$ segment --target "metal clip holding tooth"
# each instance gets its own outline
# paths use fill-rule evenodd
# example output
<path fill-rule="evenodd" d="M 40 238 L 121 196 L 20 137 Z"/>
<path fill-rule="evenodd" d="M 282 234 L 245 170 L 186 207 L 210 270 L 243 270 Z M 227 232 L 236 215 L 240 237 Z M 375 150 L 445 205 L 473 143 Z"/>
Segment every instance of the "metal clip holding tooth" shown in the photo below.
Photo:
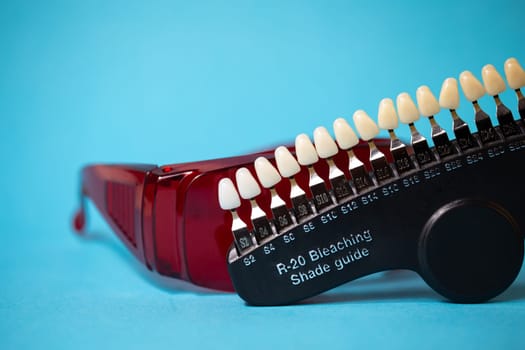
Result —
<path fill-rule="evenodd" d="M 235 210 L 232 210 L 232 226 L 231 228 L 233 236 L 233 240 L 236 248 L 239 255 L 241 255 L 246 251 L 255 246 L 255 241 L 254 243 L 253 237 L 246 224 L 240 218 Z"/>
<path fill-rule="evenodd" d="M 435 157 L 428 145 L 426 138 L 421 135 L 413 123 L 410 123 L 409 126 L 411 134 L 411 143 L 416 159 L 420 166 L 422 166 L 431 162 L 435 161 Z"/>
<path fill-rule="evenodd" d="M 328 181 L 331 188 L 331 193 L 334 197 L 333 202 L 337 202 L 353 194 L 352 190 L 344 174 L 336 165 L 333 160 L 333 158 L 339 151 L 338 146 L 326 128 L 322 127 L 319 127 L 314 130 L 314 138 L 315 148 L 319 156 L 320 157 L 326 160 L 329 170 Z"/>
<path fill-rule="evenodd" d="M 253 226 L 253 233 L 257 242 L 259 244 L 272 235 L 273 231 L 269 221 L 265 213 L 258 205 L 254 199 L 250 199 L 251 207 L 251 214 L 250 218 Z"/>
<path fill-rule="evenodd" d="M 281 176 L 289 179 L 291 187 L 290 192 L 290 198 L 293 208 L 293 217 L 298 223 L 307 220 L 314 213 L 304 190 L 298 185 L 294 177 L 296 175 L 300 172 L 300 165 L 288 149 L 282 145 L 276 148 L 274 153 L 278 170 Z"/>
<path fill-rule="evenodd" d="M 436 98 L 428 86 L 423 85 L 418 88 L 416 92 L 416 96 L 420 113 L 424 116 L 428 118 L 431 126 L 431 136 L 434 143 L 434 146 L 440 158 L 444 158 L 458 152 L 455 147 L 451 142 L 446 132 L 437 122 L 434 116 L 440 112 L 440 105 Z"/>
<path fill-rule="evenodd" d="M 496 114 L 500 129 L 504 137 L 509 137 L 520 133 L 521 132 L 519 127 L 515 121 L 512 113 L 502 102 L 499 97 L 499 94 L 506 90 L 506 86 L 504 80 L 493 65 L 487 64 L 482 69 L 482 77 L 485 89 L 489 95 L 493 96 L 496 106 Z"/>
<path fill-rule="evenodd" d="M 394 160 L 394 164 L 398 173 L 398 174 L 402 174 L 415 168 L 411 158 L 408 153 L 407 148 L 405 144 L 399 140 L 397 136 L 393 130 L 388 130 L 390 138 L 390 151 Z"/>
<path fill-rule="evenodd" d="M 350 148 L 347 152 L 349 160 L 349 171 L 352 178 L 352 182 L 355 187 L 357 192 L 359 193 L 373 185 L 373 183 L 363 162 L 356 156 L 354 152 Z"/>
<path fill-rule="evenodd" d="M 332 198 L 323 179 L 318 175 L 313 166 L 313 165 L 319 161 L 319 157 L 315 148 L 307 134 L 301 134 L 296 137 L 295 144 L 296 152 L 298 163 L 308 168 L 309 176 L 309 181 L 308 186 L 312 195 L 312 201 L 317 212 L 318 212 L 332 204 Z"/>
<path fill-rule="evenodd" d="M 394 174 L 391 167 L 383 153 L 377 148 L 373 140 L 380 132 L 378 125 L 374 122 L 366 112 L 362 110 L 359 110 L 354 113 L 353 117 L 354 123 L 362 139 L 368 142 L 370 153 L 369 160 L 373 170 L 376 180 L 380 183 L 394 176 Z"/>
<path fill-rule="evenodd" d="M 380 101 L 378 109 L 378 124 L 379 128 L 388 131 L 390 139 L 390 152 L 393 158 L 395 167 L 399 175 L 415 168 L 411 158 L 408 153 L 406 145 L 399 140 L 394 130 L 398 127 L 398 117 L 394 105 L 393 100 L 389 98 L 385 98 Z"/>
<path fill-rule="evenodd" d="M 249 200 L 251 205 L 251 212 L 250 219 L 253 226 L 253 233 L 256 239 L 257 243 L 259 243 L 268 238 L 273 234 L 273 230 L 265 213 L 258 205 L 254 199 L 261 194 L 261 189 L 250 171 L 247 168 L 243 167 L 236 170 L 236 180 L 240 195 L 244 199 Z"/>
<path fill-rule="evenodd" d="M 379 183 L 391 178 L 395 175 L 394 174 L 390 165 L 385 156 L 377 147 L 373 141 L 369 141 L 368 143 L 370 150 L 370 162 L 374 171 L 374 175 Z"/>
<path fill-rule="evenodd" d="M 275 167 L 270 162 L 266 157 L 259 157 L 255 160 L 254 165 L 258 179 L 262 186 L 269 190 L 271 195 L 270 209 L 272 214 L 272 222 L 277 233 L 282 231 L 293 224 L 291 214 L 284 201 L 278 194 L 275 187 L 281 180 L 281 176 Z"/>
<path fill-rule="evenodd" d="M 498 140 L 499 136 L 496 131 L 489 116 L 479 105 L 478 100 L 486 94 L 485 89 L 479 80 L 469 71 L 463 71 L 459 76 L 459 81 L 465 97 L 472 103 L 475 114 L 475 122 L 479 138 L 482 144 L 486 144 Z"/>
<path fill-rule="evenodd" d="M 240 197 L 232 181 L 228 178 L 224 178 L 219 181 L 218 188 L 219 204 L 222 209 L 230 212 L 232 219 L 231 230 L 235 247 L 238 255 L 242 255 L 246 251 L 251 249 L 255 244 L 253 237 L 246 224 L 238 215 L 236 209 L 240 207 Z"/>
<path fill-rule="evenodd" d="M 444 80 L 441 89 L 439 99 L 439 106 L 442 108 L 448 109 L 453 121 L 453 130 L 456 140 L 456 142 L 462 152 L 463 151 L 477 146 L 477 143 L 470 130 L 468 125 L 460 118 L 456 111 L 460 102 L 458 84 L 456 78 L 448 78 Z"/>
<path fill-rule="evenodd" d="M 418 120 L 420 116 L 419 112 L 414 102 L 408 93 L 404 92 L 397 96 L 396 102 L 400 121 L 408 125 L 411 133 L 411 144 L 417 161 L 420 166 L 422 166 L 431 162 L 435 161 L 435 157 L 429 147 L 426 139 L 419 133 L 414 124 L 414 122 Z"/>
<path fill-rule="evenodd" d="M 525 70 L 521 66 L 517 59 L 513 57 L 506 59 L 504 66 L 504 70 L 509 87 L 515 91 L 518 101 L 518 111 L 522 120 L 525 120 L 525 99 L 522 93 L 521 88 L 525 86 Z"/>
<path fill-rule="evenodd" d="M 353 192 L 348 180 L 345 175 L 335 164 L 332 159 L 328 159 L 329 173 L 329 181 L 330 181 L 333 193 L 337 201 L 339 202 L 353 194 Z"/>
<path fill-rule="evenodd" d="M 460 149 L 463 151 L 477 146 L 477 143 L 470 130 L 469 126 L 460 118 L 455 109 L 450 109 L 450 113 L 453 119 L 453 131 L 455 135 L 456 141 Z"/>
<path fill-rule="evenodd" d="M 337 143 L 342 150 L 346 150 L 348 158 L 348 167 L 351 178 L 351 182 L 357 193 L 358 193 L 373 185 L 373 183 L 363 163 L 355 154 L 352 149 L 355 146 L 359 143 L 359 139 L 354 131 L 344 118 L 337 118 L 333 123 L 333 128 L 336 138 Z"/>

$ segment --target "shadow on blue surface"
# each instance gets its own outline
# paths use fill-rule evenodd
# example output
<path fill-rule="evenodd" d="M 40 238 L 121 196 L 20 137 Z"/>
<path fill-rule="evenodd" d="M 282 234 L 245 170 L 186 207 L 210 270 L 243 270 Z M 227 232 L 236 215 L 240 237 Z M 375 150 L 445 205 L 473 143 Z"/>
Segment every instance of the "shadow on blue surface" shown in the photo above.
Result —
<path fill-rule="evenodd" d="M 383 302 L 404 300 L 408 302 L 435 301 L 450 302 L 431 289 L 416 272 L 405 270 L 392 270 L 378 273 L 355 280 L 321 294 L 297 303 L 296 305 L 327 304 L 354 302 Z M 191 292 L 203 295 L 224 294 L 228 293 L 201 287 L 173 278 L 161 276 L 149 270 L 141 263 L 118 241 L 109 236 L 110 233 L 92 232 L 80 237 L 88 243 L 101 245 L 118 256 L 121 260 L 138 274 L 146 282 L 151 284 L 167 293 L 177 294 L 185 292 Z M 525 282 L 519 275 L 515 282 L 503 293 L 487 303 L 492 303 L 525 300 Z"/>

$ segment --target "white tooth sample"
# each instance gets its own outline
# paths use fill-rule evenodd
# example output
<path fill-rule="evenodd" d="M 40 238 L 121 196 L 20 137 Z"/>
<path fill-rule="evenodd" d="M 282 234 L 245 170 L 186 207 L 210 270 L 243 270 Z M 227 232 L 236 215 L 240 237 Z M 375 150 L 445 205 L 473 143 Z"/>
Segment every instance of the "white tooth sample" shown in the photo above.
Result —
<path fill-rule="evenodd" d="M 404 92 L 398 95 L 396 99 L 397 108 L 399 119 L 402 123 L 409 124 L 413 123 L 419 119 L 420 115 L 418 110 L 414 102 L 408 93 Z"/>
<path fill-rule="evenodd" d="M 516 58 L 510 58 L 505 61 L 504 70 L 506 77 L 507 82 L 510 87 L 515 90 L 525 86 L 525 71 L 517 60 Z"/>
<path fill-rule="evenodd" d="M 428 117 L 437 115 L 440 111 L 440 106 L 438 101 L 428 86 L 423 86 L 419 87 L 416 91 L 416 97 L 419 108 L 421 115 Z"/>
<path fill-rule="evenodd" d="M 251 173 L 247 168 L 243 167 L 244 168 L 239 168 L 236 172 L 236 180 L 238 189 L 241 197 L 245 199 L 251 199 L 257 196 L 261 193 L 261 189 L 255 179 Z"/>
<path fill-rule="evenodd" d="M 505 83 L 502 77 L 493 65 L 487 63 L 482 69 L 482 79 L 486 90 L 488 94 L 494 96 L 499 94 L 504 91 L 505 91 L 506 87 Z"/>
<path fill-rule="evenodd" d="M 457 81 L 455 78 L 448 78 L 443 82 L 439 98 L 439 103 L 441 107 L 446 109 L 453 110 L 457 109 L 459 106 L 460 97 L 459 99 L 459 91 Z"/>
<path fill-rule="evenodd" d="M 337 143 L 341 149 L 347 150 L 350 149 L 359 143 L 359 139 L 354 131 L 348 123 L 344 118 L 337 118 L 333 123 L 333 127 L 334 133 L 336 137 Z"/>
<path fill-rule="evenodd" d="M 393 100 L 389 98 L 385 98 L 380 101 L 378 112 L 378 124 L 379 128 L 386 130 L 395 130 L 398 126 L 398 119 Z"/>
<path fill-rule="evenodd" d="M 357 130 L 359 134 L 363 140 L 367 141 L 371 140 L 379 134 L 379 128 L 376 124 L 365 111 L 361 110 L 357 110 L 353 115 L 353 120 Z"/>
<path fill-rule="evenodd" d="M 220 207 L 224 210 L 234 210 L 240 206 L 240 200 L 239 195 L 231 179 L 227 178 L 224 178 L 219 181 L 218 188 L 218 194 Z"/>
<path fill-rule="evenodd" d="M 277 166 L 280 173 L 283 177 L 289 178 L 295 175 L 300 172 L 300 165 L 289 150 L 289 149 L 284 146 L 278 146 L 274 152 Z"/>
<path fill-rule="evenodd" d="M 263 187 L 267 188 L 271 188 L 281 181 L 281 176 L 275 167 L 271 163 L 267 158 L 263 157 L 258 157 L 254 163 L 256 173 L 259 180 Z"/>
<path fill-rule="evenodd" d="M 295 147 L 298 163 L 304 166 L 308 166 L 312 165 L 318 161 L 319 157 L 315 148 L 308 135 L 304 134 L 299 134 L 295 140 Z"/>
<path fill-rule="evenodd" d="M 338 153 L 338 149 L 337 145 L 332 137 L 328 131 L 325 127 L 317 127 L 314 131 L 313 135 L 314 137 L 315 148 L 319 156 L 324 159 L 330 158 Z"/>
<path fill-rule="evenodd" d="M 460 74 L 459 79 L 461 86 L 465 96 L 469 101 L 473 102 L 478 100 L 486 93 L 485 89 L 479 80 L 469 71 L 465 71 Z"/>

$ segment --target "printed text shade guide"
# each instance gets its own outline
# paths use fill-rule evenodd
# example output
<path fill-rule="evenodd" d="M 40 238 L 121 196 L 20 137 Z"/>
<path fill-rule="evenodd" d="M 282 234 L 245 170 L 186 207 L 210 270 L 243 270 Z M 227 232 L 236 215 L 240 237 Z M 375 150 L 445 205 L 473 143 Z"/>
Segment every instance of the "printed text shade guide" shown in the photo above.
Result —
<path fill-rule="evenodd" d="M 517 222 L 522 231 L 525 224 L 521 199 L 525 197 L 523 186 L 517 184 L 517 177 L 512 173 L 513 166 L 523 161 L 524 150 L 510 152 L 507 148 L 504 155 L 489 159 L 486 150 L 476 149 L 467 153 L 471 156 L 481 153 L 488 159 L 467 166 L 466 155 L 451 159 L 462 159 L 463 167 L 447 173 L 442 163 L 436 163 L 423 169 L 409 173 L 404 178 L 417 174 L 422 180 L 424 173 L 440 168 L 441 175 L 403 189 L 398 193 L 361 207 L 344 217 L 339 213 L 339 219 L 324 225 L 320 221 L 321 215 L 316 216 L 312 221 L 317 230 L 309 233 L 302 232 L 300 226 L 290 230 L 296 237 L 293 247 L 284 243 L 282 238 L 287 232 L 272 240 L 275 250 L 266 256 L 263 251 L 263 245 L 250 252 L 258 261 L 250 267 L 243 265 L 242 258 L 229 263 L 229 270 L 237 293 L 250 304 L 259 305 L 274 305 L 291 303 L 310 297 L 346 282 L 372 273 L 392 269 L 408 269 L 416 271 L 428 281 L 418 259 L 418 247 L 423 228 L 428 219 L 441 207 L 460 198 L 479 198 L 493 201 L 502 205 Z M 296 286 L 291 284 L 289 274 L 280 276 L 276 274 L 276 263 L 289 261 L 293 256 L 303 255 L 306 259 L 309 250 L 319 247 L 327 247 L 332 242 L 337 242 L 341 237 L 341 233 L 358 233 L 370 229 L 373 239 L 372 243 L 364 245 L 369 248 L 370 256 L 336 273 L 332 271 Z M 331 261 L 344 253 L 340 253 L 307 265 L 312 268 L 325 261 Z M 350 200 L 355 200 L 389 185 L 379 186 Z M 523 243 L 520 235 L 521 253 L 517 252 L 519 262 L 523 257 Z M 392 183 L 402 186 L 402 180 L 396 179 Z M 458 234 L 469 227 L 458 227 Z M 340 205 L 326 211 L 339 210 Z M 523 140 L 523 135 L 517 138 Z"/>

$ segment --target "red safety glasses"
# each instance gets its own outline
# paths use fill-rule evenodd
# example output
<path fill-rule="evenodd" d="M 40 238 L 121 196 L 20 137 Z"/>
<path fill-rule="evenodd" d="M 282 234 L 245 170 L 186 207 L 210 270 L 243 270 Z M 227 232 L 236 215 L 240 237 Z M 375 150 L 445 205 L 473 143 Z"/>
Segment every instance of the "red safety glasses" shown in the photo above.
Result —
<path fill-rule="evenodd" d="M 81 172 L 81 206 L 74 218 L 74 228 L 79 233 L 85 232 L 85 200 L 90 199 L 130 251 L 149 269 L 163 276 L 184 280 L 200 286 L 217 290 L 234 291 L 227 269 L 227 252 L 232 243 L 231 214 L 219 208 L 217 187 L 220 179 L 227 177 L 234 178 L 236 169 L 244 166 L 253 171 L 253 161 L 263 155 L 275 164 L 273 150 L 234 157 L 160 166 L 140 164 L 107 165 L 103 164 L 88 165 Z M 353 149 L 370 172 L 368 143 L 362 142 Z M 270 191 L 263 188 L 263 194 L 257 198 L 258 205 L 270 216 Z M 289 198 L 290 182 L 284 178 L 275 188 L 282 198 Z M 250 202 L 245 200 L 238 211 L 240 218 L 250 223 Z M 333 158 L 340 169 L 348 169 L 348 158 L 344 150 Z M 298 175 L 297 182 L 308 193 L 308 171 L 305 167 Z M 375 144 L 391 160 L 389 139 L 378 139 Z M 322 178 L 328 176 L 328 166 L 322 159 L 314 166 Z M 285 200 L 290 208 L 291 203 Z"/>

